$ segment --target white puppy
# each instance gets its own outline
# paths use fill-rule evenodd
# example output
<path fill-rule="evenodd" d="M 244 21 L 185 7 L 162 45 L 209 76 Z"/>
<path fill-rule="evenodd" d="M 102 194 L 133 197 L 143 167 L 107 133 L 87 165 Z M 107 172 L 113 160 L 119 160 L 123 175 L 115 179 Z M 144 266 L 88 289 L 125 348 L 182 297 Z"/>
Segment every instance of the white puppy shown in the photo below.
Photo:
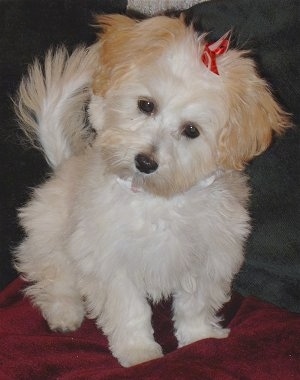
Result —
<path fill-rule="evenodd" d="M 120 15 L 98 17 L 102 31 L 100 42 L 90 49 L 79 48 L 70 57 L 63 48 L 47 55 L 43 68 L 37 61 L 21 84 L 16 102 L 16 108 L 24 130 L 37 141 L 54 170 L 53 176 L 34 192 L 32 199 L 20 212 L 21 223 L 28 235 L 16 252 L 16 267 L 30 284 L 26 292 L 40 309 L 52 330 L 69 331 L 79 327 L 85 315 L 96 319 L 97 326 L 107 335 L 112 353 L 124 367 L 163 356 L 161 348 L 154 340 L 151 322 L 151 309 L 147 300 L 157 301 L 172 295 L 175 332 L 180 347 L 203 338 L 226 338 L 230 330 L 221 328 L 216 313 L 228 299 L 232 280 L 243 262 L 243 244 L 249 233 L 249 217 L 245 207 L 248 196 L 247 181 L 241 172 L 246 162 L 267 148 L 274 132 L 281 133 L 289 124 L 285 114 L 273 99 L 265 82 L 257 75 L 253 61 L 244 52 L 228 49 L 226 36 L 212 45 L 208 44 L 181 20 L 161 16 L 139 22 Z M 89 102 L 89 120 L 97 135 L 92 143 L 86 135 L 85 109 Z"/>

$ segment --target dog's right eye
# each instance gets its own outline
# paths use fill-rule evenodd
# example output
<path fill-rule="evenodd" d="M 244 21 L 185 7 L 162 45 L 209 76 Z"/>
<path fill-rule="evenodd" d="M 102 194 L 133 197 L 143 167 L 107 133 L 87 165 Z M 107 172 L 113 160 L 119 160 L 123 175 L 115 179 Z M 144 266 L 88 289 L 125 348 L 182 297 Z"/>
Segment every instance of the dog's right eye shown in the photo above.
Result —
<path fill-rule="evenodd" d="M 150 116 L 154 114 L 156 109 L 156 106 L 153 100 L 144 98 L 142 98 L 138 100 L 138 107 L 140 111 L 147 115 L 151 115 Z"/>
<path fill-rule="evenodd" d="M 194 139 L 198 137 L 200 134 L 199 130 L 194 123 L 191 122 L 187 122 L 183 127 L 182 134 L 186 137 L 190 139 Z"/>

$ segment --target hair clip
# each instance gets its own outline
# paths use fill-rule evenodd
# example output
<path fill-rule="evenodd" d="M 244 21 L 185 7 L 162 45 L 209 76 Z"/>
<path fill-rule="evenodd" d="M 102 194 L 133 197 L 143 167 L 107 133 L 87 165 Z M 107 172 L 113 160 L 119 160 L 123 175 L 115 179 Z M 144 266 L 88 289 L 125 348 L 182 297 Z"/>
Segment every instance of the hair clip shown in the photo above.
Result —
<path fill-rule="evenodd" d="M 216 60 L 217 56 L 223 55 L 224 54 L 228 51 L 230 42 L 230 32 L 225 33 L 220 39 L 215 42 L 211 43 L 207 43 L 205 44 L 203 52 L 201 56 L 201 60 L 210 71 L 218 75 L 219 75 L 219 73 Z"/>

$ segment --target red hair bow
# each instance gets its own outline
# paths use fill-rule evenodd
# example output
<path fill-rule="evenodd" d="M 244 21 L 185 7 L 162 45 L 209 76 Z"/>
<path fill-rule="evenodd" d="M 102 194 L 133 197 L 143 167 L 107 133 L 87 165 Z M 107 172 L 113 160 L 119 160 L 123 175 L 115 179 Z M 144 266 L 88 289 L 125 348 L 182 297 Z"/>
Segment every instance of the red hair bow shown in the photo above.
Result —
<path fill-rule="evenodd" d="M 218 41 L 211 43 L 209 43 L 205 44 L 203 52 L 201 57 L 202 61 L 209 70 L 214 73 L 218 75 L 219 75 L 216 59 L 218 55 L 219 56 L 225 54 L 228 50 L 230 42 L 230 32 L 227 32 L 226 34 L 221 37 Z"/>

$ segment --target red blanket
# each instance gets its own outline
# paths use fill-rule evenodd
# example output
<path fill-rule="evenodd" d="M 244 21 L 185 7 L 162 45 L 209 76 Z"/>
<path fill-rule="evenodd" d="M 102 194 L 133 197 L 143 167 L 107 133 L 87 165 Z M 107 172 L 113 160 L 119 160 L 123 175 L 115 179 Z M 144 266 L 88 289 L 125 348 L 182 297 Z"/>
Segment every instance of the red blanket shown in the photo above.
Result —
<path fill-rule="evenodd" d="M 162 345 L 166 354 L 164 358 L 145 363 L 131 368 L 122 368 L 109 352 L 106 339 L 91 320 L 86 320 L 77 332 L 66 334 L 54 333 L 49 330 L 39 311 L 33 308 L 28 300 L 23 297 L 20 291 L 25 284 L 19 279 L 15 281 L 0 294 L 0 380 L 68 379 L 109 379 L 113 380 L 122 379 L 193 379 L 197 380 L 214 379 L 228 380 L 233 379 L 278 379 L 282 380 L 300 379 L 300 315 L 291 313 L 253 298 L 234 297 L 224 310 L 226 322 L 232 330 L 229 338 L 222 340 L 209 339 L 200 341 L 180 349 L 176 349 L 176 342 L 172 333 L 172 325 L 170 321 L 170 306 L 167 302 L 154 308 L 154 325 L 156 332 L 156 338 Z"/>

